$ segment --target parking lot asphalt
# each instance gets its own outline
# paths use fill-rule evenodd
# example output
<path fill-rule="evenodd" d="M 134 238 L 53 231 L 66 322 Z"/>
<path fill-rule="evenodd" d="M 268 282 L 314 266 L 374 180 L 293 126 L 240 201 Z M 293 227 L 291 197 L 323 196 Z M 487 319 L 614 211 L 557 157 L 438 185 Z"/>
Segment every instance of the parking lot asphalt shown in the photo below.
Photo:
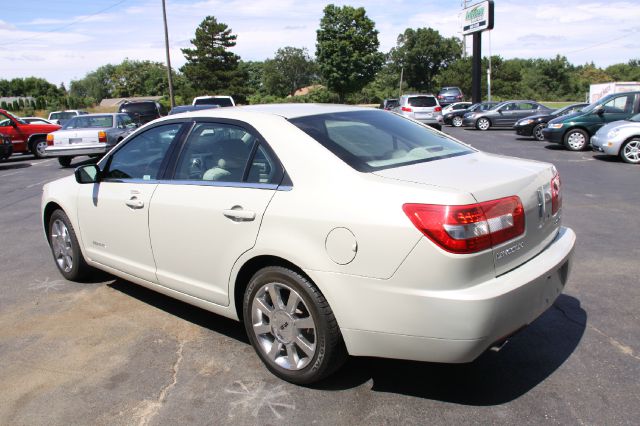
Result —
<path fill-rule="evenodd" d="M 71 169 L 61 169 L 55 159 L 36 160 L 29 156 L 17 156 L 0 164 L 0 367 L 0 424 L 105 424 L 422 424 L 637 424 L 640 417 L 640 243 L 640 167 L 590 152 L 572 153 L 554 145 L 518 137 L 510 130 L 477 131 L 447 127 L 443 130 L 479 149 L 500 154 L 553 162 L 560 171 L 564 193 L 563 223 L 576 231 L 578 238 L 571 277 L 563 295 L 540 318 L 517 335 L 499 353 L 488 352 L 471 364 L 449 365 L 354 357 L 334 376 L 314 387 L 300 387 L 278 380 L 264 368 L 248 342 L 242 325 L 105 274 L 100 274 L 90 283 L 65 281 L 57 271 L 42 232 L 39 207 L 42 184 L 71 173 Z"/>

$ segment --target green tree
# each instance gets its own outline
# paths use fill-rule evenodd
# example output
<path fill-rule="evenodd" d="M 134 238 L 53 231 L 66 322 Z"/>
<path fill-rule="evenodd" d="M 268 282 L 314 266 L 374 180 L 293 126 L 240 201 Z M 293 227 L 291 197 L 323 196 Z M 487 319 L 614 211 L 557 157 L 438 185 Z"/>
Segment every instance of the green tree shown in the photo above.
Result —
<path fill-rule="evenodd" d="M 404 33 L 399 35 L 397 39 L 397 46 L 390 51 L 391 57 L 397 68 L 404 67 L 404 76 L 409 86 L 422 91 L 435 91 L 434 79 L 439 72 L 461 57 L 461 42 L 457 37 L 446 38 L 440 35 L 438 31 L 431 28 L 421 28 L 415 29 L 407 28 Z"/>
<path fill-rule="evenodd" d="M 265 61 L 263 68 L 263 82 L 264 88 L 267 93 L 283 97 L 287 95 L 293 96 L 295 91 L 310 84 L 314 79 L 316 71 L 315 65 L 313 61 L 310 57 L 306 48 L 297 48 L 288 46 L 283 48 L 278 49 L 273 59 Z"/>
<path fill-rule="evenodd" d="M 324 8 L 324 13 L 317 31 L 316 56 L 319 72 L 329 89 L 334 91 L 338 94 L 340 102 L 344 102 L 347 94 L 358 91 L 374 79 L 383 62 L 383 54 L 379 52 L 378 32 L 375 28 L 375 23 L 367 17 L 365 9 L 348 6 L 338 7 L 334 5 L 329 5 Z"/>
<path fill-rule="evenodd" d="M 181 69 L 195 90 L 201 94 L 229 94 L 235 97 L 245 97 L 247 91 L 244 85 L 244 79 L 247 75 L 240 70 L 238 65 L 240 57 L 227 49 L 235 46 L 237 37 L 227 25 L 219 22 L 212 16 L 207 16 L 198 27 L 195 32 L 195 38 L 190 41 L 194 48 L 181 49 L 187 61 Z"/>
<path fill-rule="evenodd" d="M 612 65 L 606 68 L 605 71 L 608 75 L 616 81 L 640 81 L 640 59 L 631 59 L 627 64 L 621 63 Z"/>

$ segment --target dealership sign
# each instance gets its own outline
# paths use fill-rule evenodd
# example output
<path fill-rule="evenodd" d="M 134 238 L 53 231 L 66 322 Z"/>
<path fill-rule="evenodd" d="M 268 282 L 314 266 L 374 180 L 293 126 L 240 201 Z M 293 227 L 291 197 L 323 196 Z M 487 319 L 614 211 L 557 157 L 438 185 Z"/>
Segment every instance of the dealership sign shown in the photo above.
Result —
<path fill-rule="evenodd" d="M 472 6 L 465 8 L 462 13 L 462 34 L 465 35 L 481 31 L 493 29 L 494 23 L 494 6 L 493 1 L 483 1 Z"/>

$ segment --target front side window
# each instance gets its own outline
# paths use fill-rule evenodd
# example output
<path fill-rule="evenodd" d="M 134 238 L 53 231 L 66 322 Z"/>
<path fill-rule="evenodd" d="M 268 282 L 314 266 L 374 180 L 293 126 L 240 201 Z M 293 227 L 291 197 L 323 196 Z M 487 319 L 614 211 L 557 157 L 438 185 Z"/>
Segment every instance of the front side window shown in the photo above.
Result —
<path fill-rule="evenodd" d="M 635 96 L 631 94 L 623 96 L 619 96 L 612 99 L 604 104 L 604 113 L 633 113 L 633 104 Z"/>
<path fill-rule="evenodd" d="M 474 152 L 472 149 L 443 134 L 434 131 L 425 126 L 397 115 L 373 110 L 371 111 L 355 111 L 307 116 L 291 119 L 290 122 L 298 127 L 356 170 L 366 172 L 447 158 Z"/>
<path fill-rule="evenodd" d="M 103 179 L 130 179 L 153 180 L 158 178 L 161 165 L 169 147 L 178 134 L 182 124 L 180 123 L 173 123 L 152 128 L 135 136 L 108 158 L 106 169 L 103 175 Z"/>

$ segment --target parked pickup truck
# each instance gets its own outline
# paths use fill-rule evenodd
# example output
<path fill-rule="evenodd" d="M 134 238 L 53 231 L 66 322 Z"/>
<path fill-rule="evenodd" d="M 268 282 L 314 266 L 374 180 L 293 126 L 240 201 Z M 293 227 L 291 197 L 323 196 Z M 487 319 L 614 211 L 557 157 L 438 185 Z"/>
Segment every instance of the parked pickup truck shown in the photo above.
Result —
<path fill-rule="evenodd" d="M 46 135 L 61 128 L 61 126 L 52 124 L 29 124 L 21 119 L 0 108 L 0 133 L 7 135 L 11 140 L 13 148 L 13 153 L 31 153 L 37 158 L 42 158 L 46 155 L 45 150 L 47 146 Z"/>

